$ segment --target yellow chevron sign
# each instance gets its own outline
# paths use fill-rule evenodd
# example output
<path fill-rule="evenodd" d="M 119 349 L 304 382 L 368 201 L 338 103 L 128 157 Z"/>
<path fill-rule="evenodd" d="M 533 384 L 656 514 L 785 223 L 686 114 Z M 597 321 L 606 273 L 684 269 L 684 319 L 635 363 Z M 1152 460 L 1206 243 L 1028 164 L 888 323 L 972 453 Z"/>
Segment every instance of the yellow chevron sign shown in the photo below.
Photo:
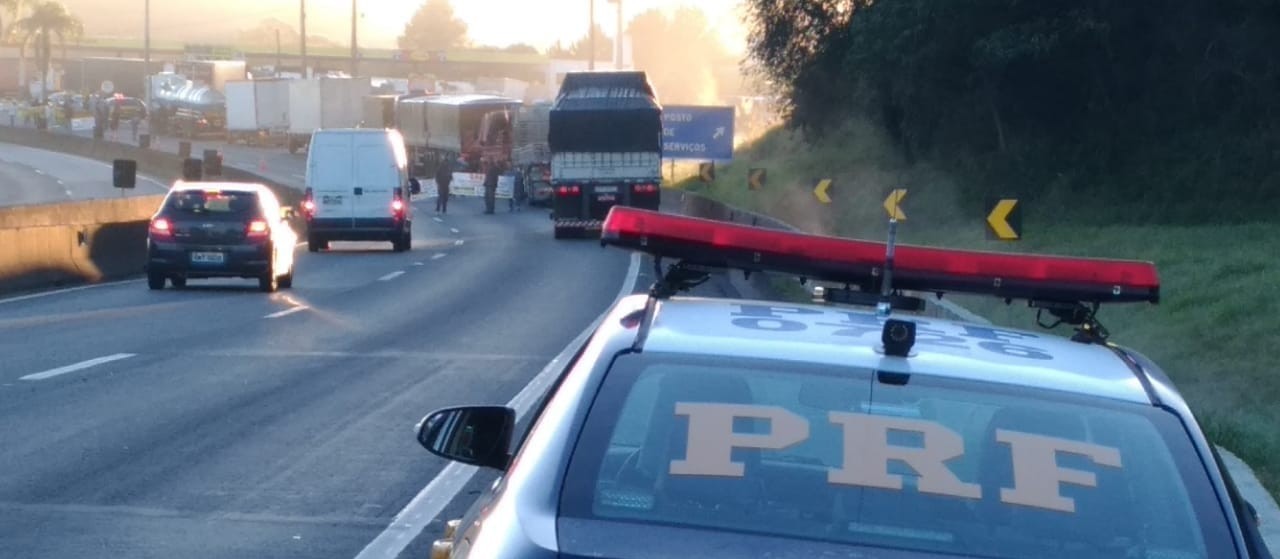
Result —
<path fill-rule="evenodd" d="M 704 162 L 699 164 L 699 175 L 702 181 L 709 183 L 715 181 L 715 165 L 711 162 Z"/>
<path fill-rule="evenodd" d="M 823 204 L 830 204 L 832 201 L 828 194 L 828 190 L 832 184 L 832 179 L 822 179 L 817 185 L 814 190 L 815 197 Z"/>
<path fill-rule="evenodd" d="M 885 200 L 883 205 L 891 219 L 900 220 L 898 221 L 906 220 L 906 216 L 900 207 L 908 189 L 894 189 Z"/>
<path fill-rule="evenodd" d="M 989 237 L 1001 240 L 1020 240 L 1021 218 L 1017 199 L 1001 199 L 987 205 L 991 208 L 986 217 Z"/>

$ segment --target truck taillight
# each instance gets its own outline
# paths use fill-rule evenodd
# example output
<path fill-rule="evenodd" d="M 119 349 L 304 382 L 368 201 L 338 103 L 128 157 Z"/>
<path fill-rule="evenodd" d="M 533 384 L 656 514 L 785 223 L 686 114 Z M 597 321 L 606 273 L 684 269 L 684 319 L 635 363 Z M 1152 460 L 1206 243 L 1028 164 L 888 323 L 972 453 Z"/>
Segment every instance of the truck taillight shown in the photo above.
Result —
<path fill-rule="evenodd" d="M 557 195 L 564 196 L 573 196 L 581 194 L 581 187 L 577 185 L 570 185 L 568 186 L 560 186 L 556 188 Z"/>
<path fill-rule="evenodd" d="M 633 186 L 635 193 L 645 193 L 650 194 L 658 192 L 659 188 L 656 184 L 638 184 Z"/>

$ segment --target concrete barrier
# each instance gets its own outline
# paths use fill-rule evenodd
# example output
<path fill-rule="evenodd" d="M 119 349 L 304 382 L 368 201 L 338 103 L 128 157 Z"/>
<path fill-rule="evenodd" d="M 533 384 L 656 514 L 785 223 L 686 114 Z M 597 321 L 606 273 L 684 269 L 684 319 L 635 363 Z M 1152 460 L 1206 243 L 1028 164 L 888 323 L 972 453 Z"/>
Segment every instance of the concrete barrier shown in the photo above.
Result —
<path fill-rule="evenodd" d="M 145 241 L 149 219 L 160 203 L 162 196 L 143 197 L 8 208 L 0 209 L 0 287 L 0 291 L 7 292 L 125 277 L 141 272 L 145 263 Z"/>

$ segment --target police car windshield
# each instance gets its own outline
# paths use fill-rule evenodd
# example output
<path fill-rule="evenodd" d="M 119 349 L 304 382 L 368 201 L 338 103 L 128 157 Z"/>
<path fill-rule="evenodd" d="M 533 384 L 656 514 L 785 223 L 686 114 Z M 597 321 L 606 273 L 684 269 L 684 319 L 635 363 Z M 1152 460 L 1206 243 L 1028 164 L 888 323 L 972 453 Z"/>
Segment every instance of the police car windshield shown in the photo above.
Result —
<path fill-rule="evenodd" d="M 561 505 L 566 518 L 725 530 L 869 546 L 988 557 L 1074 558 L 1079 557 L 1222 557 L 1235 555 L 1225 518 L 1178 418 L 1152 407 L 1031 389 L 943 379 L 919 373 L 909 376 L 784 362 L 648 353 L 619 356 L 604 383 L 573 456 Z"/>

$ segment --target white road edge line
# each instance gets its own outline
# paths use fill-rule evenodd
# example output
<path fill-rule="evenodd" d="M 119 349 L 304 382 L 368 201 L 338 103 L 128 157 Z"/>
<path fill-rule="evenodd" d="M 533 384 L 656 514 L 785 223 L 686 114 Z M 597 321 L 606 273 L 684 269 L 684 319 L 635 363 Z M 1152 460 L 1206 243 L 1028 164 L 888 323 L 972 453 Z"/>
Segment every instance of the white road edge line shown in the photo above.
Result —
<path fill-rule="evenodd" d="M 460 234 L 460 233 L 459 229 L 455 228 L 450 228 L 451 233 L 456 234 Z"/>
<path fill-rule="evenodd" d="M 434 254 L 431 258 L 433 260 L 437 260 L 443 258 L 448 255 L 445 253 L 436 253 L 438 254 Z"/>
<path fill-rule="evenodd" d="M 300 305 L 285 310 L 269 314 L 264 316 L 265 319 L 269 319 L 278 318 L 306 310 L 311 308 L 305 305 Z"/>
<path fill-rule="evenodd" d="M 442 218 L 438 217 L 433 217 L 432 219 L 437 222 L 439 223 L 443 223 L 444 221 Z"/>
<path fill-rule="evenodd" d="M 454 242 L 455 246 L 460 246 L 464 244 L 464 240 L 460 239 L 459 239 Z"/>
<path fill-rule="evenodd" d="M 389 281 L 398 277 L 404 274 L 404 271 L 396 271 L 385 275 L 379 278 L 378 281 Z"/>
<path fill-rule="evenodd" d="M 410 543 L 420 535 L 431 522 L 459 494 L 479 468 L 450 461 L 434 479 L 399 512 L 388 527 L 363 549 L 355 559 L 392 559 L 398 557 Z M 607 316 L 607 310 L 598 317 L 540 372 L 534 378 L 529 384 L 508 403 L 509 407 L 516 408 L 517 422 L 527 414 L 533 404 L 549 386 L 568 360 Z M 633 252 L 623 284 L 610 307 L 633 291 L 639 274 L 640 255 Z"/>
<path fill-rule="evenodd" d="M 135 279 L 107 282 L 80 286 L 13 297 L 4 299 L 0 299 L 0 305 L 34 299 L 75 292 L 84 290 L 142 282 L 141 278 Z"/>
<path fill-rule="evenodd" d="M 19 379 L 29 381 L 42 380 L 112 362 L 134 357 L 137 354 L 123 353 L 111 355 L 93 359 L 70 365 L 24 376 Z"/>

